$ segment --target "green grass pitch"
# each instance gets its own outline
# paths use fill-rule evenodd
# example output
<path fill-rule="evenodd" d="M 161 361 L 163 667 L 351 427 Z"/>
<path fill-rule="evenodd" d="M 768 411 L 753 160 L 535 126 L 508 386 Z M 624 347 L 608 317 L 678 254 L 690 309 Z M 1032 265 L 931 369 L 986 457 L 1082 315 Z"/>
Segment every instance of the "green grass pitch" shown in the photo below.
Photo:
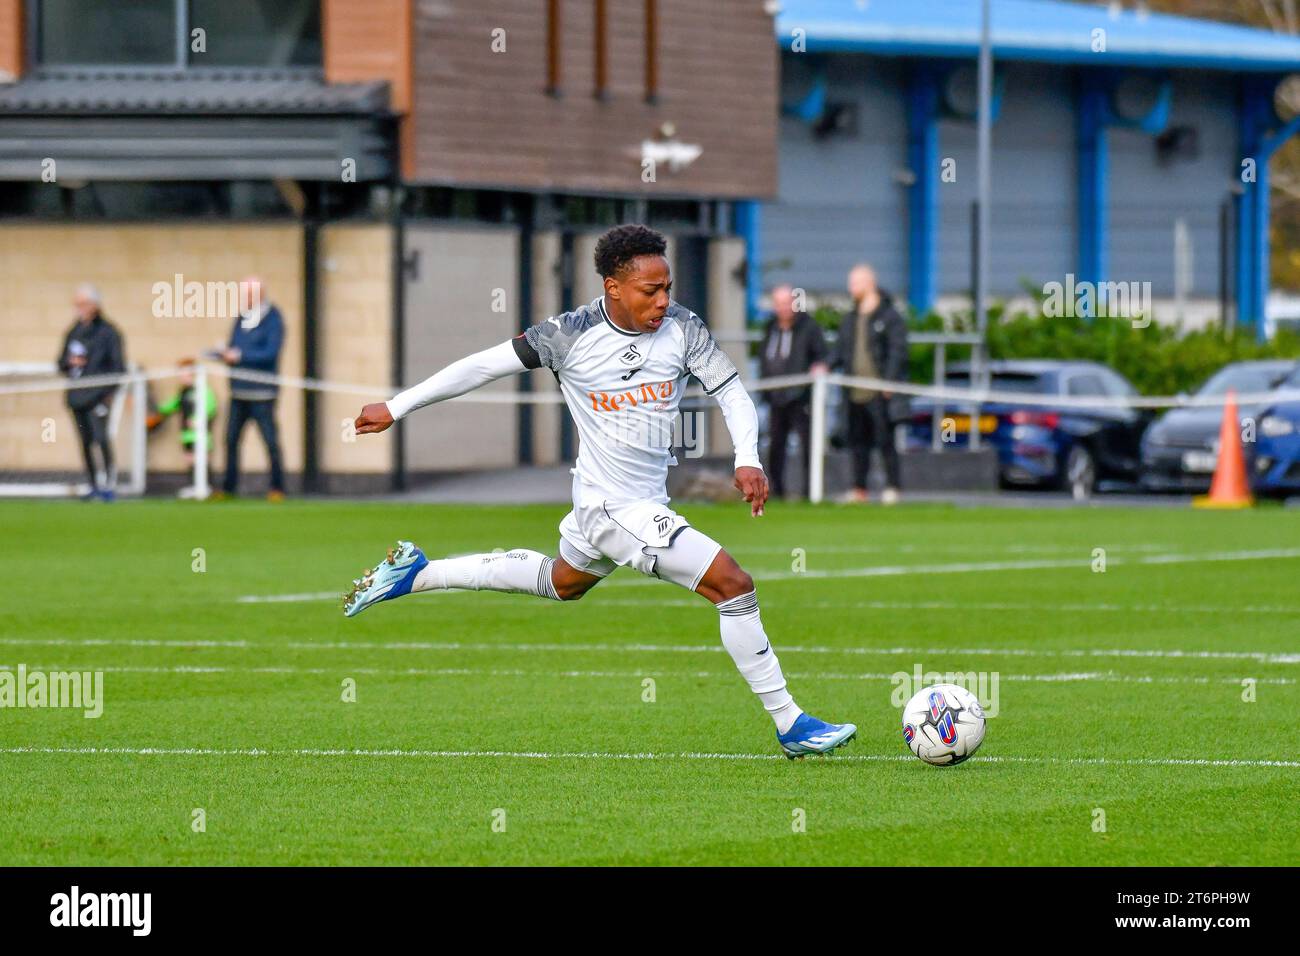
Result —
<path fill-rule="evenodd" d="M 859 737 L 840 757 L 791 762 L 779 757 L 771 724 L 721 648 L 716 612 L 698 596 L 622 569 L 577 604 L 490 593 L 416 594 L 345 620 L 334 598 L 396 538 L 409 536 L 434 556 L 525 546 L 553 553 L 563 507 L 454 507 L 332 502 L 221 503 L 123 502 L 110 507 L 69 502 L 1 503 L 0 666 L 105 672 L 103 716 L 58 709 L 0 709 L 0 864 L 1101 864 L 1294 864 L 1300 857 L 1300 595 L 1300 511 L 1209 513 L 1175 509 L 967 509 L 916 504 L 890 509 L 775 505 L 754 521 L 743 506 L 680 505 L 693 524 L 721 541 L 757 579 L 764 623 L 800 704 L 820 717 L 859 724 Z M 958 768 L 926 767 L 905 750 L 890 674 L 924 670 L 997 673 L 998 709 L 980 753 Z M 343 700 L 345 680 L 355 680 L 355 702 Z"/>

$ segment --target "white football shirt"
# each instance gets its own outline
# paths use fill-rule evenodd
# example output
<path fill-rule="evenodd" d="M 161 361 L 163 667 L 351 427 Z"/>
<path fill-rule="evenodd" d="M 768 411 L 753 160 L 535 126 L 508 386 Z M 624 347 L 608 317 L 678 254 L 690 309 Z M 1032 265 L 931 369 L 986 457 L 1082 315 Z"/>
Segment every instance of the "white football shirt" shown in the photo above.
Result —
<path fill-rule="evenodd" d="M 581 480 L 600 489 L 612 501 L 648 499 L 666 501 L 667 467 L 676 463 L 671 452 L 678 423 L 680 401 L 690 375 L 694 375 L 712 396 L 738 376 L 734 365 L 696 314 L 672 301 L 658 330 L 633 334 L 614 325 L 607 316 L 603 296 L 588 305 L 549 319 L 512 340 L 516 353 L 526 368 L 548 367 L 556 374 L 565 401 L 577 426 L 581 444 L 574 472 Z"/>

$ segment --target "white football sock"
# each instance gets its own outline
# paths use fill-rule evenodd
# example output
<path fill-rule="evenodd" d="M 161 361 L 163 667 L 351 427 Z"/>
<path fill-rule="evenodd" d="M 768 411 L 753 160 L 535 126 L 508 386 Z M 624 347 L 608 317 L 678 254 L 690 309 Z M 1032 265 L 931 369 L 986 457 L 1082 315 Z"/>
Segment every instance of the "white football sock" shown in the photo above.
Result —
<path fill-rule="evenodd" d="M 413 582 L 412 591 L 452 589 L 483 590 L 524 593 L 559 600 L 552 581 L 552 569 L 555 559 L 528 549 L 515 549 L 510 551 L 480 554 L 430 561 Z"/>
<path fill-rule="evenodd" d="M 732 657 L 741 674 L 747 681 L 773 719 L 779 733 L 787 732 L 802 712 L 786 689 L 786 683 L 775 652 L 771 647 L 761 623 L 756 593 L 752 591 L 716 604 L 720 617 L 720 628 L 723 644 Z"/>

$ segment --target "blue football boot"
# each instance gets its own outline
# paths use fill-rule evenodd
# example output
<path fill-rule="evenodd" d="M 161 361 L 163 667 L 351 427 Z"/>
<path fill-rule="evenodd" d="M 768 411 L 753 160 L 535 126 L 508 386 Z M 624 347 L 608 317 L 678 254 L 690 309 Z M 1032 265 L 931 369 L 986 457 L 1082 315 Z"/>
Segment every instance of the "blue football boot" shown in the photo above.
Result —
<path fill-rule="evenodd" d="M 778 740 L 787 757 L 791 759 L 795 759 L 811 754 L 826 754 L 848 743 L 856 735 L 857 727 L 851 723 L 841 724 L 831 724 L 805 713 L 800 715 L 786 734 L 778 734 Z"/>
<path fill-rule="evenodd" d="M 362 578 L 354 581 L 352 590 L 346 595 L 343 609 L 346 617 L 351 617 L 373 604 L 401 596 L 409 593 L 417 576 L 429 562 L 426 556 L 411 542 L 399 541 L 396 548 L 388 550 L 386 558 L 375 568 L 364 573 Z"/>

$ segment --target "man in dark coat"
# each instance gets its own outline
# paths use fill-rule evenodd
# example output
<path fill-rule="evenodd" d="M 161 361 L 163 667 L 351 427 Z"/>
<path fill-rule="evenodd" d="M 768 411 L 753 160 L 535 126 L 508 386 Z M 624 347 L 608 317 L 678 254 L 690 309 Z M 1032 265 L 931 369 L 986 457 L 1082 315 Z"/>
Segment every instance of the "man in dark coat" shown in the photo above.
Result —
<path fill-rule="evenodd" d="M 787 284 L 771 290 L 773 317 L 767 324 L 760 352 L 760 374 L 763 378 L 821 372 L 827 371 L 827 348 L 822 331 L 814 319 L 803 311 L 796 312 L 794 290 Z M 772 494 L 778 497 L 786 497 L 785 478 L 787 446 L 791 431 L 798 435 L 805 481 L 809 470 L 810 430 L 810 386 L 804 385 L 772 390 L 763 393 L 769 409 L 769 478 Z"/>
<path fill-rule="evenodd" d="M 284 496 L 284 482 L 281 453 L 275 417 L 275 404 L 279 391 L 277 383 L 232 377 L 230 383 L 231 394 L 227 424 L 226 451 L 226 468 L 221 497 L 233 496 L 237 490 L 239 475 L 239 442 L 244 427 L 249 420 L 256 423 L 266 445 L 270 464 L 270 489 L 267 500 L 280 501 Z M 222 359 L 233 369 L 271 375 L 276 374 L 284 337 L 284 324 L 279 310 L 264 298 L 264 290 L 260 278 L 249 277 L 239 283 L 242 313 L 234 323 L 227 348 L 222 353 Z"/>
<path fill-rule="evenodd" d="M 100 294 L 93 285 L 78 286 L 74 295 L 74 307 L 77 318 L 65 337 L 57 363 L 61 372 L 71 379 L 120 374 L 125 371 L 122 339 L 117 329 L 102 315 Z M 108 423 L 111 403 L 119 385 L 108 384 L 66 390 L 66 404 L 73 414 L 80 439 L 90 487 L 86 499 L 114 500 L 116 472 Z M 103 477 L 101 483 L 94 453 L 98 448 Z"/>
<path fill-rule="evenodd" d="M 906 324 L 889 295 L 878 288 L 874 269 L 862 263 L 850 270 L 847 287 L 855 306 L 841 319 L 835 365 L 846 375 L 905 382 L 908 370 L 908 348 Z M 846 436 L 853 458 L 853 484 L 850 500 L 867 501 L 867 482 L 872 448 L 879 449 L 883 458 L 886 480 L 881 503 L 892 504 L 898 501 L 901 481 L 899 456 L 894 442 L 893 425 L 907 416 L 907 396 L 866 388 L 846 387 Z"/>

